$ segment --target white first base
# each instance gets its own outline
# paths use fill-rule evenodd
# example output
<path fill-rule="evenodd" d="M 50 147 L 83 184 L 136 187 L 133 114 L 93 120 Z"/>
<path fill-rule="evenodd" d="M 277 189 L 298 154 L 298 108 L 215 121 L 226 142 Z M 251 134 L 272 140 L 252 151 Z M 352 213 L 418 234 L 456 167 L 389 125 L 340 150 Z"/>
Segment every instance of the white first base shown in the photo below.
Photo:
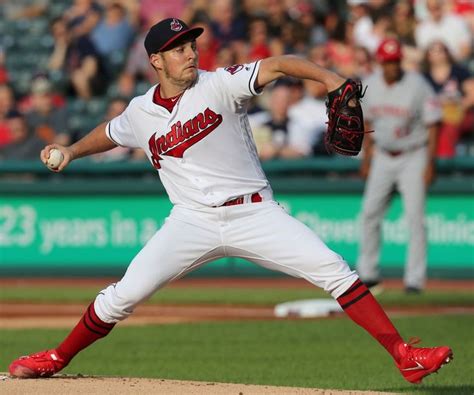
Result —
<path fill-rule="evenodd" d="M 274 311 L 274 315 L 277 317 L 299 317 L 303 318 L 326 317 L 335 313 L 339 313 L 343 311 L 337 301 L 332 299 L 309 299 L 307 300 L 302 300 L 282 303 L 275 306 Z"/>

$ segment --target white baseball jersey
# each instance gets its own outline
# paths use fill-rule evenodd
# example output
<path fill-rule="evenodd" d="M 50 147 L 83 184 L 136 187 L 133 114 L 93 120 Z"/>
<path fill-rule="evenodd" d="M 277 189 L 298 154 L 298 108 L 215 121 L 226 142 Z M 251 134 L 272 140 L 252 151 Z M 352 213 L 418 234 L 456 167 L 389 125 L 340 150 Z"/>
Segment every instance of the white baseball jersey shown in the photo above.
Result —
<path fill-rule="evenodd" d="M 357 280 L 357 276 L 340 256 L 326 246 L 312 230 L 288 214 L 272 197 L 272 191 L 260 165 L 246 113 L 247 100 L 257 93 L 253 87 L 259 70 L 259 62 L 243 65 L 236 65 L 212 72 L 199 71 L 197 82 L 177 98 L 174 106 L 156 96 L 155 86 L 142 96 L 135 98 L 121 115 L 113 119 L 106 127 L 107 136 L 119 145 L 143 148 L 157 170 L 174 206 L 163 225 L 134 258 L 122 279 L 99 293 L 94 304 L 98 317 L 108 323 L 120 321 L 130 315 L 136 306 L 166 284 L 213 260 L 228 256 L 242 257 L 266 268 L 305 279 L 331 293 L 337 299 Z M 225 202 L 244 195 L 248 197 L 257 192 L 264 198 L 259 202 L 245 201 L 241 204 L 222 206 Z"/>
<path fill-rule="evenodd" d="M 218 206 L 236 197 L 257 192 L 266 189 L 271 196 L 271 190 L 260 164 L 246 113 L 247 102 L 253 96 L 259 94 L 254 87 L 260 63 L 256 62 L 249 64 L 232 66 L 218 69 L 214 72 L 199 71 L 196 83 L 184 92 L 171 111 L 153 101 L 156 84 L 143 96 L 135 97 L 122 114 L 110 121 L 106 128 L 107 135 L 115 143 L 122 146 L 143 149 L 157 171 L 173 205 L 199 206 Z"/>
<path fill-rule="evenodd" d="M 405 72 L 400 81 L 388 86 L 381 72 L 375 72 L 363 82 L 369 87 L 362 101 L 365 119 L 371 123 L 375 132 L 372 136 L 377 146 L 389 151 L 407 151 L 424 145 L 428 141 L 427 125 L 435 123 L 441 119 L 441 110 L 433 90 L 420 74 L 413 72 Z"/>

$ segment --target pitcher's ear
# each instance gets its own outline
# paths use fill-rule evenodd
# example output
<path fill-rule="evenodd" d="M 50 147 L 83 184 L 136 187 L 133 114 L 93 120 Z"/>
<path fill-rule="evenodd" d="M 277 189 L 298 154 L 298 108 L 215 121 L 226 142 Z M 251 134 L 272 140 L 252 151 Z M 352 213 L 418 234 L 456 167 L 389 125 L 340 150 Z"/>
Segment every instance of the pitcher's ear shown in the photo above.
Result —
<path fill-rule="evenodd" d="M 161 54 L 160 53 L 150 54 L 150 62 L 155 69 L 162 69 L 163 67 L 163 58 Z"/>

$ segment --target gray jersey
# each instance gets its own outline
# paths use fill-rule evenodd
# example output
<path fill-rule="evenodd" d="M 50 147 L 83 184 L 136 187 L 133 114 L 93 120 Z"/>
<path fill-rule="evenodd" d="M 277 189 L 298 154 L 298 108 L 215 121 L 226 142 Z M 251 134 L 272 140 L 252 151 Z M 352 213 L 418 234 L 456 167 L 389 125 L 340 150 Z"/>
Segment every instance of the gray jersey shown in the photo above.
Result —
<path fill-rule="evenodd" d="M 391 151 L 406 151 L 423 145 L 428 141 L 427 125 L 438 122 L 441 118 L 441 110 L 434 92 L 423 76 L 415 72 L 405 72 L 401 80 L 391 85 L 386 84 L 381 71 L 377 71 L 367 78 L 364 82 L 368 87 L 366 94 L 362 102 L 365 119 L 371 123 L 375 133 L 372 135 L 377 146 L 383 149 Z"/>

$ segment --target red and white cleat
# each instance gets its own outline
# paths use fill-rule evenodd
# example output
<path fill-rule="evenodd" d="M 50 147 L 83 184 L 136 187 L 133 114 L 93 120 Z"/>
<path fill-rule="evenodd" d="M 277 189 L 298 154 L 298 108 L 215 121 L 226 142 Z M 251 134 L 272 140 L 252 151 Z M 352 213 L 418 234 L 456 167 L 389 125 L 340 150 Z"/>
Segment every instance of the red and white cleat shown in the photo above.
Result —
<path fill-rule="evenodd" d="M 50 377 L 64 368 L 68 364 L 58 356 L 56 350 L 48 350 L 26 356 L 22 356 L 11 363 L 9 367 L 9 371 L 11 376 L 19 378 L 33 378 Z"/>
<path fill-rule="evenodd" d="M 421 383 L 422 379 L 432 373 L 436 372 L 445 364 L 449 363 L 453 358 L 453 352 L 449 347 L 445 346 L 429 348 L 420 348 L 414 347 L 411 345 L 418 343 L 418 338 L 406 344 L 400 345 L 400 351 L 401 357 L 400 362 L 396 364 L 401 373 L 406 380 L 412 383 L 417 384 Z"/>

